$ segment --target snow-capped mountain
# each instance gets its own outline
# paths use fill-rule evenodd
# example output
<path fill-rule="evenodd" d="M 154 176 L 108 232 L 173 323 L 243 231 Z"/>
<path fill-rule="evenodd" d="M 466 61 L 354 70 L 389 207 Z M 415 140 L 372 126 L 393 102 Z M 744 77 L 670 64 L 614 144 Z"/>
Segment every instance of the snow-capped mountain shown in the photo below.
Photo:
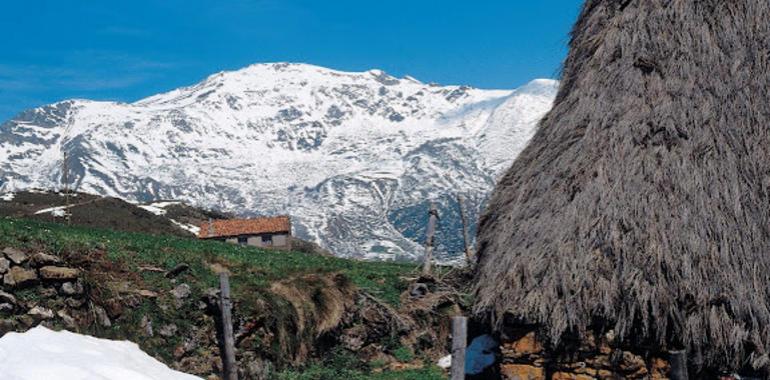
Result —
<path fill-rule="evenodd" d="M 307 64 L 257 64 L 237 71 L 214 74 L 199 84 L 150 97 L 130 104 L 73 99 L 26 111 L 0 126 L 0 191 L 59 187 L 63 156 L 66 151 L 70 185 L 78 190 L 143 202 L 159 199 L 177 199 L 199 206 L 245 215 L 268 214 L 291 214 L 296 235 L 316 241 L 339 255 L 372 258 L 399 258 L 420 256 L 429 199 L 437 202 L 442 213 L 438 238 L 445 260 L 461 251 L 456 194 L 464 195 L 473 221 L 499 173 L 508 166 L 533 134 L 537 122 L 550 109 L 558 82 L 538 79 L 517 90 L 484 90 L 467 87 L 426 84 L 410 77 L 396 78 L 377 70 L 360 73 L 341 72 Z"/>

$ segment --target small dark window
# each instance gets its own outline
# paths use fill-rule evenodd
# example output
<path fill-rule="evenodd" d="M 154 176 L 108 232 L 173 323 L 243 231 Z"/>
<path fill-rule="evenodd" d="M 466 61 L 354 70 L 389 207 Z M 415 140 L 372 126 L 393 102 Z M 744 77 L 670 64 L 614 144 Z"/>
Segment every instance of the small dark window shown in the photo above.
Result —
<path fill-rule="evenodd" d="M 262 244 L 265 246 L 271 246 L 272 244 L 272 235 L 262 235 Z"/>
<path fill-rule="evenodd" d="M 246 236 L 239 236 L 238 239 L 238 244 L 245 245 L 248 243 L 248 237 Z"/>

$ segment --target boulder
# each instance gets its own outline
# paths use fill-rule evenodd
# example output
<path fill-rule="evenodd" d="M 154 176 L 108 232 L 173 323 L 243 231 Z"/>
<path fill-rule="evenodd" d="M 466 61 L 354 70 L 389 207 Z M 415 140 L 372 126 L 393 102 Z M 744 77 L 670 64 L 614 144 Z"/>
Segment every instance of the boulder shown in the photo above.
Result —
<path fill-rule="evenodd" d="M 155 292 L 150 290 L 143 290 L 145 289 L 137 291 L 137 294 L 143 297 L 152 298 L 157 298 L 158 296 L 159 295 Z"/>
<path fill-rule="evenodd" d="M 0 313 L 11 313 L 14 311 L 15 307 L 13 304 L 7 303 L 0 303 Z"/>
<path fill-rule="evenodd" d="M 17 305 L 17 301 L 14 295 L 1 291 L 0 292 L 0 303 L 8 303 L 13 305 Z"/>
<path fill-rule="evenodd" d="M 104 308 L 108 316 L 112 319 L 117 319 L 122 315 L 124 311 L 124 307 L 120 298 L 113 298 L 105 301 L 104 304 Z"/>
<path fill-rule="evenodd" d="M 80 270 L 72 268 L 51 266 L 45 266 L 40 269 L 40 276 L 45 280 L 65 281 L 70 280 L 76 280 L 80 274 Z"/>
<path fill-rule="evenodd" d="M 165 274 L 166 279 L 167 278 L 173 278 L 186 271 L 190 269 L 189 265 L 185 264 L 179 264 Z"/>
<path fill-rule="evenodd" d="M 162 336 L 167 337 L 171 337 L 177 334 L 178 328 L 175 324 L 168 324 L 163 326 L 158 330 L 158 333 Z"/>
<path fill-rule="evenodd" d="M 99 306 L 94 306 L 93 309 L 96 316 L 97 322 L 103 327 L 111 327 L 112 325 L 111 321 L 104 308 L 103 308 Z"/>
<path fill-rule="evenodd" d="M 10 268 L 10 261 L 7 259 L 3 257 L 0 257 L 0 275 L 1 275 L 7 272 Z"/>
<path fill-rule="evenodd" d="M 171 293 L 175 298 L 180 300 L 189 297 L 191 293 L 191 289 L 189 285 L 187 284 L 180 284 L 172 290 L 171 289 Z"/>
<path fill-rule="evenodd" d="M 65 300 L 65 304 L 69 307 L 73 309 L 77 309 L 82 307 L 85 303 L 85 301 L 80 299 L 68 298 Z"/>
<path fill-rule="evenodd" d="M 55 316 L 52 310 L 39 306 L 35 306 L 26 313 L 37 321 L 52 319 Z"/>
<path fill-rule="evenodd" d="M 39 267 L 49 265 L 57 265 L 61 263 L 61 259 L 55 256 L 50 255 L 43 253 L 35 253 L 29 260 L 31 265 L 35 267 Z"/>
<path fill-rule="evenodd" d="M 154 336 L 152 320 L 146 315 L 144 315 L 141 320 L 140 322 L 140 326 L 146 336 L 150 337 Z"/>
<path fill-rule="evenodd" d="M 2 252 L 10 261 L 17 265 L 21 265 L 23 263 L 28 259 L 28 255 L 24 252 L 20 250 L 14 248 L 5 248 Z"/>
<path fill-rule="evenodd" d="M 582 374 L 571 373 L 567 372 L 555 372 L 550 379 L 555 380 L 594 380 L 595 377 Z"/>
<path fill-rule="evenodd" d="M 78 296 L 84 294 L 84 289 L 83 285 L 79 282 L 64 282 L 61 287 L 61 293 L 68 296 Z"/>
<path fill-rule="evenodd" d="M 29 286 L 34 284 L 38 282 L 38 276 L 34 270 L 29 270 L 19 267 L 13 267 L 3 276 L 3 281 L 5 285 L 18 288 Z"/>
<path fill-rule="evenodd" d="M 544 368 L 520 364 L 503 364 L 501 367 L 501 378 L 504 380 L 545 380 L 546 377 Z"/>
<path fill-rule="evenodd" d="M 536 356 L 543 352 L 543 346 L 537 339 L 535 332 L 531 332 L 513 342 L 504 342 L 501 348 L 503 357 L 517 359 L 526 358 Z"/>
<path fill-rule="evenodd" d="M 75 319 L 71 316 L 65 311 L 63 310 L 59 310 L 56 314 L 63 322 L 66 328 L 71 329 L 75 329 L 77 326 Z"/>
<path fill-rule="evenodd" d="M 16 331 L 18 328 L 18 322 L 15 320 L 9 318 L 7 319 L 0 318 L 0 336 L 2 336 L 7 333 L 9 332 Z"/>

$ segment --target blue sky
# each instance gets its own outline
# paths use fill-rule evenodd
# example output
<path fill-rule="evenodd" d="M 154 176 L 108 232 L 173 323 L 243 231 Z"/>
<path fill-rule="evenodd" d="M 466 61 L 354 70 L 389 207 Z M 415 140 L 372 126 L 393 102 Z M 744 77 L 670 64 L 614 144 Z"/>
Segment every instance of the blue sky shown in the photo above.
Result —
<path fill-rule="evenodd" d="M 391 0 L 387 1 L 319 0 L 25 0 L 4 3 L 0 20 L 0 122 L 25 109 L 69 98 L 132 101 L 163 91 L 194 83 L 215 72 L 236 69 L 253 63 L 285 61 L 310 63 L 342 70 L 362 71 L 378 67 L 396 76 L 410 75 L 423 81 L 447 84 L 467 84 L 484 88 L 512 88 L 538 77 L 556 77 L 565 54 L 569 31 L 582 2 L 578 0 L 529 1 L 515 0 Z"/>

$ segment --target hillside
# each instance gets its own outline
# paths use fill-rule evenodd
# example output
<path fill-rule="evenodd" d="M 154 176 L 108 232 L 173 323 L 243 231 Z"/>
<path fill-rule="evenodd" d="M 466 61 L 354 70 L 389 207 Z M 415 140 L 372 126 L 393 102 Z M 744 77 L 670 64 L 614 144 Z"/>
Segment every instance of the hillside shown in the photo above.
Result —
<path fill-rule="evenodd" d="M 410 277 L 417 277 L 414 264 L 362 262 L 295 252 L 276 252 L 186 238 L 104 230 L 0 217 L 0 265 L 3 280 L 0 295 L 0 333 L 26 330 L 38 324 L 81 332 L 100 337 L 129 340 L 139 343 L 142 349 L 177 370 L 206 377 L 218 371 L 218 350 L 215 329 L 217 273 L 224 270 L 231 272 L 239 369 L 245 378 L 259 378 L 268 371 L 271 378 L 288 379 L 321 378 L 393 378 L 438 379 L 444 376 L 429 364 L 447 352 L 447 315 L 459 307 L 453 291 L 443 291 L 439 285 L 431 285 L 430 293 L 415 298 L 408 293 Z"/>
<path fill-rule="evenodd" d="M 87 227 L 106 228 L 115 230 L 190 237 L 194 236 L 201 222 L 211 218 L 216 219 L 229 218 L 226 214 L 195 208 L 176 201 L 157 202 L 146 204 L 135 204 L 116 198 L 78 192 L 64 193 L 34 190 L 0 194 L 0 217 L 22 218 L 48 222 L 58 222 Z"/>
<path fill-rule="evenodd" d="M 7 192 L 32 188 L 59 189 L 64 152 L 72 189 L 141 203 L 174 199 L 199 207 L 247 216 L 258 214 L 292 214 L 298 236 L 318 243 L 341 256 L 380 259 L 414 258 L 421 255 L 428 200 L 437 199 L 442 217 L 439 229 L 439 259 L 455 260 L 462 246 L 455 195 L 465 195 L 470 220 L 474 220 L 497 177 L 530 138 L 540 117 L 550 108 L 557 82 L 538 79 L 517 90 L 486 90 L 423 83 L 411 77 L 397 78 L 378 70 L 356 73 L 342 72 L 306 64 L 257 64 L 235 71 L 215 74 L 196 84 L 128 104 L 82 100 L 69 100 L 23 112 L 0 126 L 0 191 Z"/>

